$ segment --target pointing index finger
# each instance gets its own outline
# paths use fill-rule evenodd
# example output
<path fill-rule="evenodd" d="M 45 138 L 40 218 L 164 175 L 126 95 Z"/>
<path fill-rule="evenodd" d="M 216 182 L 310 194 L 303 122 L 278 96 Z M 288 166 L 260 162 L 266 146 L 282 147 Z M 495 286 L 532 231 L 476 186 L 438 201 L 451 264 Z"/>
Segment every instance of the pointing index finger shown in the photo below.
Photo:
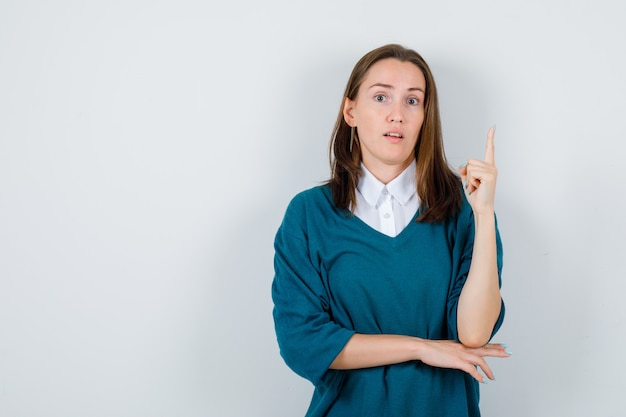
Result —
<path fill-rule="evenodd" d="M 489 164 L 495 166 L 495 152 L 494 141 L 495 129 L 495 125 L 488 130 L 487 139 L 485 153 L 485 157 L 484 161 Z"/>

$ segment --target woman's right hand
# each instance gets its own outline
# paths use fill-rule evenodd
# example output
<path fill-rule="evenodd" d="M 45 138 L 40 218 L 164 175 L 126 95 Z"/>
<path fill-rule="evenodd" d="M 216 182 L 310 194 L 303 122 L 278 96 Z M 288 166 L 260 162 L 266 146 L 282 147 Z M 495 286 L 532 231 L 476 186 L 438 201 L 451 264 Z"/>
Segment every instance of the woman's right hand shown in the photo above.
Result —
<path fill-rule="evenodd" d="M 469 374 L 479 382 L 486 383 L 486 381 L 478 370 L 479 367 L 490 380 L 494 380 L 494 376 L 492 371 L 484 358 L 487 357 L 496 357 L 505 358 L 511 356 L 511 352 L 507 350 L 507 346 L 502 344 L 490 344 L 477 348 L 469 348 L 455 341 L 443 340 L 429 340 L 421 339 L 420 348 L 418 354 L 420 361 L 428 365 L 436 367 L 455 369 L 461 370 Z"/>
<path fill-rule="evenodd" d="M 506 345 L 498 344 L 487 344 L 478 348 L 469 348 L 456 341 L 444 340 L 428 340 L 410 336 L 379 334 L 360 334 L 356 333 L 349 340 L 330 366 L 331 369 L 346 370 L 382 366 L 418 360 L 430 366 L 442 368 L 458 369 L 468 373 L 479 382 L 486 382 L 483 376 L 477 369 L 478 366 L 490 380 L 495 378 L 484 357 L 498 357 L 505 358 L 511 355 Z"/>

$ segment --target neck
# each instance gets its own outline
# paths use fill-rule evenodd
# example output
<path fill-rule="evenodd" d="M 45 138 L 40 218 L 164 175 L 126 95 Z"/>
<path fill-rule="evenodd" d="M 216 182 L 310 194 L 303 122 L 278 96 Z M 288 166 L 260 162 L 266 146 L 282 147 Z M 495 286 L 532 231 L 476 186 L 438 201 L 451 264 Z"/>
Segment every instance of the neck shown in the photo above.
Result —
<path fill-rule="evenodd" d="M 393 165 L 381 164 L 378 166 L 371 166 L 363 160 L 363 164 L 372 175 L 382 183 L 386 185 L 400 175 L 410 164 L 413 160 L 409 160 L 402 164 Z"/>

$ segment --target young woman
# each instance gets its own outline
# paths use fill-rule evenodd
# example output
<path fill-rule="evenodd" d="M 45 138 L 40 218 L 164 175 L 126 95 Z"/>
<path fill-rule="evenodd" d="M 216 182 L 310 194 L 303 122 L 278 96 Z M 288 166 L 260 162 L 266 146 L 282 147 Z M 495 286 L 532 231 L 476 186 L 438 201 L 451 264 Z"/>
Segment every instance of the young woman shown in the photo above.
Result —
<path fill-rule="evenodd" d="M 509 357 L 506 345 L 488 343 L 503 321 L 504 307 L 500 294 L 502 250 L 494 213 L 494 201 L 497 171 L 494 164 L 493 127 L 488 132 L 485 160 L 469 159 L 456 173 L 449 168 L 444 153 L 436 87 L 429 67 L 418 53 L 398 45 L 387 45 L 369 52 L 357 63 L 349 79 L 331 140 L 331 178 L 327 184 L 301 192 L 291 201 L 275 238 L 275 275 L 272 288 L 275 327 L 281 354 L 289 367 L 314 384 L 315 389 L 307 416 L 445 417 L 479 416 L 479 384 L 494 377 L 484 357 Z"/>

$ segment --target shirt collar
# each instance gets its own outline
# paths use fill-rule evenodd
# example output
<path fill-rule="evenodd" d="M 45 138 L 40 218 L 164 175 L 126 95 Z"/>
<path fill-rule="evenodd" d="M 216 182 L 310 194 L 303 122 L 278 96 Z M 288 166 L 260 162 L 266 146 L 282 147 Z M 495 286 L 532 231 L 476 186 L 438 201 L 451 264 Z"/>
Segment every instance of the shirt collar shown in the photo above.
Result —
<path fill-rule="evenodd" d="M 416 185 L 415 181 L 416 169 L 416 163 L 414 159 L 409 166 L 398 176 L 386 185 L 381 182 L 361 163 L 362 175 L 360 176 L 357 188 L 367 203 L 373 207 L 377 206 L 381 194 L 385 186 L 390 194 L 402 205 L 406 204 L 412 196 L 416 194 Z"/>

